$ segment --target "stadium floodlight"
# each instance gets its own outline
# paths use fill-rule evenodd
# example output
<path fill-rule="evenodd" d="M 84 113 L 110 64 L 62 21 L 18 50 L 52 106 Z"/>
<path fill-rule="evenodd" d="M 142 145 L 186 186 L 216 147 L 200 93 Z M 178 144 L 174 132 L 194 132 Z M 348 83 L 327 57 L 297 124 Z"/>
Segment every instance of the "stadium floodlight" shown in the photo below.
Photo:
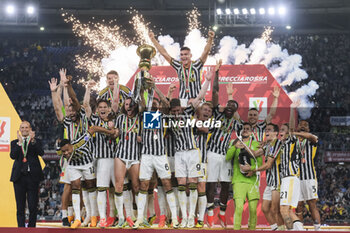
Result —
<path fill-rule="evenodd" d="M 259 14 L 262 15 L 266 14 L 265 13 L 265 9 L 264 8 L 260 8 L 259 10 Z"/>
<path fill-rule="evenodd" d="M 219 26 L 214 25 L 213 28 L 214 31 L 217 31 L 218 27 Z"/>
<path fill-rule="evenodd" d="M 286 8 L 284 7 L 279 7 L 278 12 L 279 15 L 285 15 L 286 13 Z"/>
<path fill-rule="evenodd" d="M 229 15 L 231 14 L 231 10 L 228 8 L 226 8 L 225 12 L 228 16 Z"/>
<path fill-rule="evenodd" d="M 233 12 L 234 12 L 235 15 L 239 15 L 239 9 L 237 8 L 235 8 Z"/>
<path fill-rule="evenodd" d="M 46 29 L 43 27 L 44 26 L 40 27 L 40 31 L 44 31 Z"/>
<path fill-rule="evenodd" d="M 251 8 L 250 10 L 250 14 L 255 15 L 256 13 L 256 12 L 255 8 Z"/>
<path fill-rule="evenodd" d="M 246 15 L 248 14 L 248 10 L 245 8 L 243 8 L 242 11 L 243 14 Z"/>
<path fill-rule="evenodd" d="M 270 15 L 274 15 L 275 13 L 275 8 L 271 7 L 268 9 L 269 16 Z"/>
<path fill-rule="evenodd" d="M 10 15 L 14 14 L 15 10 L 15 6 L 13 5 L 7 5 L 6 8 L 6 13 Z"/>
<path fill-rule="evenodd" d="M 291 28 L 290 24 L 289 26 L 288 24 L 286 27 L 287 30 L 290 30 Z"/>
<path fill-rule="evenodd" d="M 217 15 L 221 15 L 222 13 L 222 11 L 219 7 L 216 11 Z"/>
<path fill-rule="evenodd" d="M 33 6 L 28 6 L 27 9 L 27 14 L 32 15 L 33 14 L 35 10 Z"/>

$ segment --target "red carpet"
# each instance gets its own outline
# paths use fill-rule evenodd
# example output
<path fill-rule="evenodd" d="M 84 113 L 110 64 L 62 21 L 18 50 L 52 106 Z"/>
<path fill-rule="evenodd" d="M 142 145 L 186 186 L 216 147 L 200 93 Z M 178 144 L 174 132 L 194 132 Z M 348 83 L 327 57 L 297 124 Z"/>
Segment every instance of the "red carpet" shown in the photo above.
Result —
<path fill-rule="evenodd" d="M 117 231 L 121 233 L 129 233 L 132 231 L 136 233 L 137 232 L 151 233 L 156 231 L 158 233 L 170 233 L 174 232 L 179 233 L 183 233 L 191 231 L 198 231 L 196 232 L 202 231 L 206 232 L 210 231 L 212 233 L 238 232 L 240 231 L 228 230 L 220 230 L 200 229 L 186 230 L 176 229 L 178 230 L 172 229 L 141 229 L 137 230 L 127 229 L 115 229 L 111 228 L 107 229 L 91 229 L 83 228 L 75 230 L 74 230 L 67 228 L 0 228 L 0 233 L 72 233 L 72 231 L 77 232 L 82 232 L 101 233 L 110 233 L 112 229 L 112 231 Z M 242 232 L 249 233 L 257 232 L 258 231 L 254 231 L 242 230 Z M 330 231 L 333 233 L 344 233 L 344 231 Z M 269 232 L 274 233 L 277 231 L 265 231 L 265 230 L 262 232 Z M 293 231 L 296 233 L 299 231 Z M 290 232 L 294 232 L 292 231 L 287 231 Z"/>

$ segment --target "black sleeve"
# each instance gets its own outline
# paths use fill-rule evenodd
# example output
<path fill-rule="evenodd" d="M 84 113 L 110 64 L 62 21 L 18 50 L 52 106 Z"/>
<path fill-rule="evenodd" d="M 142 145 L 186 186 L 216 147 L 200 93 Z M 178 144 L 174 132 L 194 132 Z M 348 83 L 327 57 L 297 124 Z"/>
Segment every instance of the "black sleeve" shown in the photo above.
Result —
<path fill-rule="evenodd" d="M 11 142 L 11 146 L 10 155 L 11 159 L 15 160 L 16 159 L 17 159 L 22 152 L 21 150 L 21 146 L 20 146 L 17 144 L 18 140 L 14 140 Z"/>

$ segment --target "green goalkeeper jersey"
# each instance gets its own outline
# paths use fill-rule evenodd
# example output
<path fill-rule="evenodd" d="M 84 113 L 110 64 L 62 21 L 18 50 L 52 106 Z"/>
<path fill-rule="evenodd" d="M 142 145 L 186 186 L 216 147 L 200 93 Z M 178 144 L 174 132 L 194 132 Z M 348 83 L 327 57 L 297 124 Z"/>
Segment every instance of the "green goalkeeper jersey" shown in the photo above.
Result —
<path fill-rule="evenodd" d="M 240 168 L 239 160 L 239 156 L 241 149 L 237 148 L 234 146 L 230 144 L 230 146 L 227 152 L 226 157 L 226 161 L 234 160 L 233 161 L 233 169 L 232 184 L 237 183 L 246 183 L 255 184 L 257 179 L 257 175 L 255 173 L 253 176 L 249 177 L 246 176 L 241 173 Z M 259 144 L 257 141 L 251 139 L 245 143 L 248 147 L 250 143 L 250 149 L 254 151 L 258 150 Z M 255 168 L 256 167 L 256 163 L 253 157 L 250 160 L 251 167 Z M 259 167 L 262 165 L 262 159 L 261 157 L 257 157 L 256 159 Z"/>

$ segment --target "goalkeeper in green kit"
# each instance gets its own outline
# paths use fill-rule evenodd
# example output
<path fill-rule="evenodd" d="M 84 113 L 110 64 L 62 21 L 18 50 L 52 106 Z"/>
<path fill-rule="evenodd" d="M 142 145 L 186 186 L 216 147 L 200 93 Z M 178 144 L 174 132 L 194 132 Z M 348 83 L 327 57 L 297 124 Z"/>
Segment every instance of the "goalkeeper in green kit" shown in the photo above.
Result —
<path fill-rule="evenodd" d="M 248 199 L 249 209 L 249 219 L 248 226 L 249 230 L 255 230 L 257 222 L 257 207 L 260 197 L 259 188 L 260 180 L 259 174 L 253 173 L 252 171 L 248 172 L 244 172 L 240 170 L 240 164 L 244 165 L 247 164 L 251 165 L 251 167 L 258 167 L 262 165 L 262 157 L 255 158 L 248 152 L 247 147 L 251 150 L 255 151 L 259 149 L 259 143 L 253 139 L 252 134 L 252 126 L 248 123 L 244 123 L 243 126 L 242 136 L 241 140 L 238 139 L 234 140 L 226 154 L 226 161 L 233 160 L 233 176 L 232 181 L 234 194 L 233 198 L 235 202 L 234 221 L 234 230 L 241 230 L 241 225 L 243 209 L 246 199 Z M 244 147 L 243 142 L 245 145 Z"/>

